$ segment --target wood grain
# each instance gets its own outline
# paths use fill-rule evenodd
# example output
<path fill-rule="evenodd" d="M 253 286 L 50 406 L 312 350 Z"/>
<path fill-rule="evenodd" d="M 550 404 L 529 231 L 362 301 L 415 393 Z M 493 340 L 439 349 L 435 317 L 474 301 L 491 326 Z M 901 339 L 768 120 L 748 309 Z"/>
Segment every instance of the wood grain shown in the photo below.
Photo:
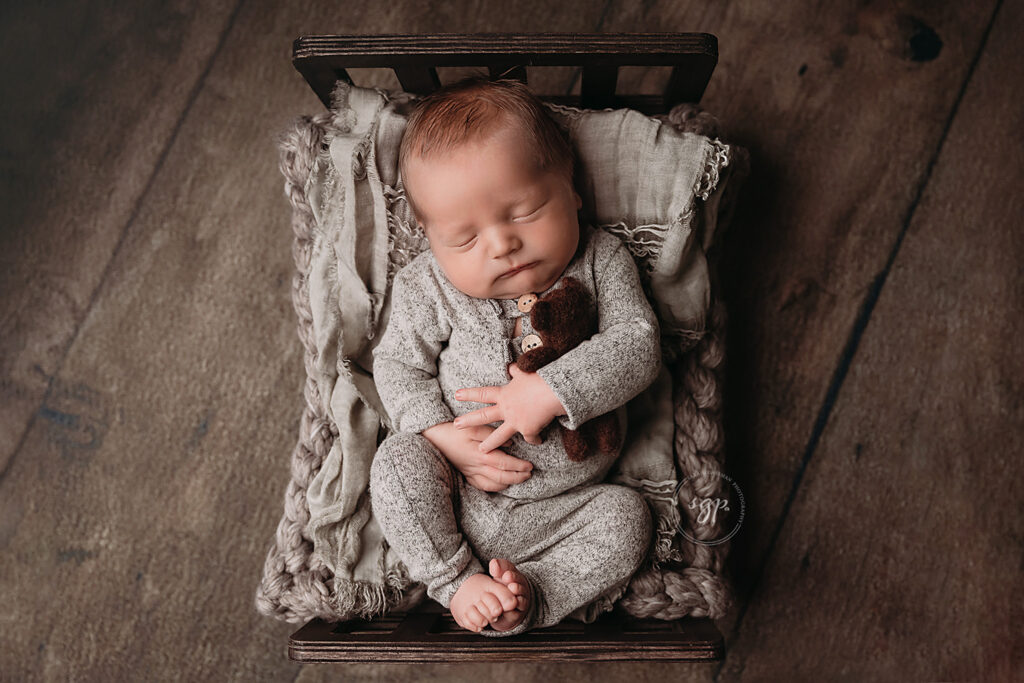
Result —
<path fill-rule="evenodd" d="M 280 507 L 300 410 L 302 368 L 290 299 L 290 235 L 273 138 L 294 117 L 322 107 L 288 62 L 293 38 L 312 33 L 603 31 L 684 30 L 718 35 L 721 59 L 703 101 L 755 161 L 723 261 L 731 310 L 728 464 L 748 496 L 748 523 L 733 543 L 739 587 L 748 588 L 769 549 L 861 304 L 899 239 L 932 164 L 934 182 L 963 164 L 956 158 L 933 159 L 996 3 L 647 2 L 393 3 L 388 4 L 243 2 L 193 8 L 144 3 L 129 12 L 64 0 L 4 13 L 2 127 L 4 226 L 0 235 L 0 400 L 0 591 L 6 598 L 0 640 L 0 671 L 14 679 L 281 679 L 417 677 L 429 679 L 708 680 L 715 665 L 410 665 L 298 666 L 285 661 L 289 627 L 257 616 L 251 601 Z M 851 619 L 844 657 L 859 645 L 896 670 L 922 671 L 926 657 L 950 672 L 991 670 L 952 643 L 979 643 L 976 652 L 991 653 L 1005 637 L 1008 596 L 993 604 L 995 571 L 1020 572 L 1001 555 L 1020 529 L 964 502 L 984 484 L 1005 505 L 993 468 L 1020 479 L 998 430 L 1012 417 L 1020 386 L 991 371 L 993 358 L 1010 364 L 1006 315 L 953 298 L 952 290 L 1020 293 L 1019 273 L 1005 263 L 1020 247 L 1005 234 L 982 271 L 936 260 L 954 280 L 931 279 L 917 296 L 940 292 L 970 315 L 932 328 L 909 303 L 888 312 L 887 330 L 900 344 L 864 341 L 858 360 L 915 349 L 924 356 L 914 375 L 900 357 L 888 361 L 902 381 L 856 369 L 841 387 L 835 415 L 873 416 L 870 406 L 893 395 L 922 396 L 921 411 L 888 418 L 869 433 L 828 431 L 803 483 L 820 508 L 834 495 L 879 526 L 879 515 L 819 483 L 844 486 L 839 474 L 815 469 L 861 450 L 862 470 L 901 476 L 884 462 L 897 442 L 911 484 L 930 486 L 912 510 L 956 532 L 911 539 L 907 528 L 882 525 L 884 545 L 866 545 L 863 530 L 796 498 L 790 530 L 820 519 L 819 538 L 782 536 L 737 645 L 737 667 L 777 674 L 807 649 L 785 630 L 827 641 L 837 619 Z M 951 423 L 953 442 L 966 447 L 969 428 L 993 456 L 938 464 L 966 464 L 961 477 L 940 477 L 930 461 Z M 969 197 L 949 180 L 930 222 L 959 221 Z M 577 71 L 529 74 L 542 93 L 579 91 Z M 981 360 L 957 364 L 942 340 L 970 329 Z M 618 87 L 663 90 L 668 73 L 623 69 Z M 989 203 L 1009 211 L 1020 164 L 1010 158 L 1003 194 Z M 960 127 L 988 131 L 992 112 L 980 103 Z M 938 406 L 969 396 L 995 411 L 955 412 Z M 924 259 L 901 286 L 899 265 L 885 288 L 905 289 L 928 274 Z M 842 598 L 836 587 L 848 584 L 874 600 L 869 606 Z M 924 229 L 909 232 L 904 252 L 923 252 Z M 805 577 L 796 582 L 788 562 L 807 556 Z M 839 677 L 843 669 L 816 656 L 816 670 Z M 947 574 L 914 573 L 924 562 L 940 565 Z M 927 537 L 948 557 L 918 552 Z M 826 562 L 870 567 L 864 576 Z M 998 148 L 1004 160 L 1019 143 Z M 979 621 L 986 604 L 994 620 Z"/>
<path fill-rule="evenodd" d="M 1018 35 L 1024 30 L 1024 6 L 1004 3 L 894 262 L 821 442 L 722 675 L 722 680 L 810 680 L 840 676 L 854 680 L 1014 680 L 1024 668 L 1024 573 L 1024 520 L 1020 505 L 1020 484 L 1024 479 L 1024 361 L 1018 341 L 1024 333 L 1024 236 L 1019 229 L 1024 203 L 1021 192 L 1024 104 L 1008 83 L 1024 82 Z"/>
<path fill-rule="evenodd" d="M 43 265 L 31 255 L 55 251 L 55 263 L 99 262 L 96 272 L 63 271 L 70 287 L 87 293 L 71 317 L 37 297 L 26 279 L 13 281 L 6 300 L 33 313 L 19 325 L 19 348 L 35 351 L 38 338 L 57 334 L 53 365 L 37 396 L 24 391 L 23 404 L 38 414 L 0 481 L 0 585 L 6 597 L 4 619 L 19 627 L 0 629 L 0 670 L 15 678 L 100 679 L 149 678 L 266 680 L 294 675 L 299 666 L 286 660 L 288 626 L 258 616 L 252 602 L 268 544 L 279 517 L 301 406 L 302 366 L 291 301 L 291 238 L 287 203 L 282 195 L 274 138 L 293 118 L 321 107 L 288 61 L 291 41 L 311 28 L 353 25 L 366 32 L 446 29 L 485 30 L 496 16 L 473 20 L 465 3 L 422 17 L 420 3 L 396 3 L 386 12 L 323 1 L 295 6 L 256 1 L 242 5 L 195 92 L 178 104 L 158 87 L 164 63 L 157 53 L 127 51 L 130 43 L 150 44 L 153 30 L 119 23 L 111 11 L 99 11 L 93 20 L 124 33 L 106 37 L 107 47 L 153 69 L 149 89 L 116 71 L 94 76 L 106 87 L 122 92 L 121 106 L 151 117 L 171 116 L 173 136 L 156 145 L 156 163 L 118 172 L 150 175 L 117 221 L 107 213 L 115 192 L 116 143 L 135 144 L 126 130 L 110 134 L 111 156 L 96 155 L 52 203 L 59 215 L 76 215 L 79 226 L 114 226 L 104 257 L 93 256 L 89 231 L 79 227 L 54 241 L 35 220 L 4 237 L 26 242 L 5 252 L 14 265 L 35 277 L 61 268 Z M 534 31 L 561 24 L 567 30 L 596 9 L 528 5 L 509 9 L 503 30 Z M 67 130 L 72 139 L 103 138 L 114 108 L 102 97 L 81 102 L 85 123 Z M 31 376 L 35 358 L 4 352 L 15 373 Z M 72 54 L 53 50 L 54 71 L 71 67 Z M 159 130 L 143 127 L 137 133 L 149 146 Z M 32 38 L 46 31 L 46 21 L 24 28 Z M 190 93 L 197 80 L 183 86 L 171 69 L 168 81 Z M 42 188 L 44 179 L 29 177 L 26 188 Z"/>
<path fill-rule="evenodd" d="M 354 663 L 385 662 L 533 662 L 538 661 L 574 663 L 589 662 L 707 662 L 723 659 L 723 639 L 711 620 L 689 618 L 673 621 L 634 618 L 618 611 L 604 615 L 590 625 L 570 619 L 554 626 L 504 638 L 492 638 L 468 632 L 458 625 L 452 616 L 437 603 L 429 601 L 424 608 L 408 613 L 396 613 L 372 620 L 357 619 L 335 624 L 312 620 L 290 636 L 289 657 L 302 662 L 343 662 Z"/>
<path fill-rule="evenodd" d="M 0 109 L 0 148 L 3 154 L 4 181 L 0 184 L 0 201 L 5 213 L 0 231 L 0 327 L 0 477 L 60 371 L 63 357 L 90 305 L 107 267 L 175 133 L 182 117 L 230 19 L 235 2 L 206 3 L 192 10 L 149 0 L 113 9 L 93 3 L 28 3 L 3 14 L 0 45 L 0 90 L 5 94 Z"/>
<path fill-rule="evenodd" d="M 445 32 L 441 34 L 335 35 L 302 36 L 293 43 L 293 64 L 328 108 L 336 80 L 353 81 L 347 70 L 355 68 L 386 68 L 394 71 L 403 91 L 424 95 L 439 88 L 437 68 L 476 67 L 486 69 L 492 79 L 504 75 L 528 82 L 527 68 L 562 66 L 583 67 L 579 97 L 563 95 L 541 97 L 559 104 L 588 108 L 631 108 L 652 115 L 665 113 L 678 102 L 699 102 L 717 61 L 717 38 L 709 34 L 652 32 L 646 33 L 565 33 L 549 32 L 525 34 L 495 33 L 474 34 Z M 660 94 L 646 95 L 616 91 L 617 69 L 628 66 L 664 67 L 672 70 L 669 82 Z"/>
<path fill-rule="evenodd" d="M 899 237 L 978 49 L 996 3 L 846 2 L 805 2 L 775 3 L 738 2 L 697 7 L 690 4 L 616 4 L 610 8 L 605 24 L 626 31 L 654 22 L 718 35 L 719 63 L 701 105 L 721 119 L 729 139 L 750 149 L 752 170 L 721 254 L 722 289 L 730 312 L 726 388 L 726 470 L 744 490 L 749 510 L 742 530 L 731 544 L 730 565 L 742 601 L 756 581 L 807 457 L 813 456 L 817 421 L 839 386 L 837 373 L 862 306 Z M 728 636 L 733 626 L 720 623 Z"/>

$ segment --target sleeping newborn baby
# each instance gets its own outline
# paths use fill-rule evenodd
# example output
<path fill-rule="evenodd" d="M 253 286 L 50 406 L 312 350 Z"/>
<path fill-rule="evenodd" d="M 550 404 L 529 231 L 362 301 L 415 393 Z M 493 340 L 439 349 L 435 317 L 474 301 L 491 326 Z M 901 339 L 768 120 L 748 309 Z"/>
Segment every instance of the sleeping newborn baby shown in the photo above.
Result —
<path fill-rule="evenodd" d="M 574 155 L 563 133 L 524 84 L 473 77 L 445 87 L 419 101 L 408 122 L 399 155 L 400 174 L 409 204 L 431 247 L 395 275 L 389 323 L 374 353 L 374 379 L 394 431 L 379 447 L 372 466 L 370 488 L 373 510 L 390 545 L 397 551 L 413 579 L 426 585 L 428 595 L 447 607 L 460 627 L 486 635 L 501 636 L 553 625 L 569 615 L 589 620 L 612 607 L 647 554 L 652 534 L 648 505 L 634 489 L 602 482 L 618 455 L 618 449 L 571 462 L 563 447 L 558 424 L 570 430 L 613 410 L 625 435 L 624 404 L 652 383 L 661 364 L 658 322 L 642 290 L 634 260 L 621 241 L 605 231 L 579 225 L 580 196 L 573 188 Z M 530 322 L 530 307 L 570 276 L 582 283 L 596 309 L 597 333 L 535 372 L 522 372 L 513 362 L 540 339 Z"/>

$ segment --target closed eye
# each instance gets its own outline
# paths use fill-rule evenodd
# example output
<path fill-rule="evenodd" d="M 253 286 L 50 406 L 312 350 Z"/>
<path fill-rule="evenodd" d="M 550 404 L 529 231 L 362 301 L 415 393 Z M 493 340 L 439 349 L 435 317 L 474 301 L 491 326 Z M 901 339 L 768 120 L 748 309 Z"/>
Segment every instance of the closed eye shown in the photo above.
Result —
<path fill-rule="evenodd" d="M 475 235 L 459 244 L 453 245 L 452 248 L 459 249 L 465 248 L 470 246 L 477 240 Z"/>
<path fill-rule="evenodd" d="M 519 216 L 515 217 L 514 220 L 524 220 L 529 218 L 533 216 L 539 212 L 544 205 L 542 204 L 541 206 L 526 214 Z"/>

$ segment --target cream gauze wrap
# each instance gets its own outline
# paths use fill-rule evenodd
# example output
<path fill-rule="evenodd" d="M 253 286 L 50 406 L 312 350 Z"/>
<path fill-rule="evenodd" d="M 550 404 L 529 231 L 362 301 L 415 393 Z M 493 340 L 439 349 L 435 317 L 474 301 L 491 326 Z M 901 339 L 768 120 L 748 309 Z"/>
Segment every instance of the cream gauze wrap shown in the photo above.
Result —
<path fill-rule="evenodd" d="M 367 485 L 372 458 L 389 425 L 372 379 L 372 350 L 388 318 L 390 285 L 395 272 L 428 246 L 418 231 L 397 172 L 397 153 L 414 96 L 338 83 L 331 112 L 301 120 L 282 141 L 282 170 L 294 212 L 296 276 L 293 297 L 306 354 L 306 402 L 282 519 L 268 556 L 256 601 L 261 612 L 291 621 L 367 617 L 419 603 L 424 594 L 386 543 L 372 514 Z M 629 403 L 629 433 L 621 457 L 607 480 L 637 489 L 650 504 L 657 531 L 648 562 L 636 573 L 620 603 L 630 614 L 668 619 L 687 615 L 721 617 L 731 596 L 721 574 L 726 545 L 695 544 L 681 537 L 680 528 L 692 538 L 713 538 L 719 529 L 696 525 L 689 511 L 677 504 L 677 485 L 683 480 L 689 492 L 712 497 L 721 484 L 720 378 L 724 313 L 711 305 L 711 270 L 706 256 L 716 231 L 726 220 L 731 197 L 725 180 L 747 164 L 744 150 L 692 131 L 714 132 L 715 120 L 687 105 L 679 105 L 662 121 L 628 109 L 593 111 L 546 104 L 554 119 L 567 131 L 578 157 L 577 186 L 585 206 L 580 219 L 617 235 L 629 247 L 662 327 L 663 371 L 651 387 Z"/>

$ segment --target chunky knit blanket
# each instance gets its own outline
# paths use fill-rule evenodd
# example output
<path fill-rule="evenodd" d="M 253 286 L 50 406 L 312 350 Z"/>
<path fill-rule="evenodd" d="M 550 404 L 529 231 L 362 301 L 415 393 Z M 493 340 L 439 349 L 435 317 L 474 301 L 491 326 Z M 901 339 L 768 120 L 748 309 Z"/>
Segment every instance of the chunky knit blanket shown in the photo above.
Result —
<path fill-rule="evenodd" d="M 400 560 L 387 547 L 372 516 L 363 476 L 376 445 L 380 408 L 370 376 L 351 360 L 365 351 L 350 339 L 373 338 L 381 317 L 386 317 L 386 292 L 395 271 L 427 245 L 414 229 L 400 180 L 394 176 L 394 154 L 402 128 L 401 116 L 382 117 L 380 113 L 399 112 L 407 96 L 342 85 L 330 112 L 298 120 L 280 143 L 285 189 L 293 210 L 293 299 L 306 368 L 305 403 L 281 520 L 267 557 L 255 604 L 262 613 L 297 623 L 316 617 L 334 621 L 412 607 L 424 598 L 423 588 L 409 579 Z M 697 518 L 700 511 L 678 504 L 676 483 L 685 480 L 688 494 L 716 498 L 722 486 L 721 376 L 724 359 L 725 309 L 712 297 L 689 296 L 692 291 L 713 292 L 714 263 L 706 257 L 730 216 L 739 179 L 746 174 L 746 151 L 720 141 L 714 118 L 690 105 L 679 105 L 660 121 L 678 131 L 704 137 L 693 141 L 700 158 L 678 215 L 663 225 L 612 219 L 616 212 L 591 196 L 591 222 L 621 237 L 637 260 L 644 282 L 663 322 L 664 373 L 654 386 L 630 405 L 632 451 L 627 449 L 610 480 L 639 489 L 651 505 L 658 528 L 648 562 L 637 573 L 617 603 L 633 616 L 675 619 L 686 615 L 721 617 L 729 607 L 732 594 L 721 573 L 729 543 L 699 542 L 720 537 L 722 529 Z M 572 131 L 589 130 L 575 124 L 588 112 L 549 105 L 554 118 Z M 369 195 L 369 222 L 350 213 L 359 193 Z M 585 157 L 585 140 L 575 139 L 584 167 L 600 165 L 597 156 Z M 668 453 L 661 463 L 652 454 L 660 449 Z M 367 193 L 367 175 L 379 191 Z"/>

